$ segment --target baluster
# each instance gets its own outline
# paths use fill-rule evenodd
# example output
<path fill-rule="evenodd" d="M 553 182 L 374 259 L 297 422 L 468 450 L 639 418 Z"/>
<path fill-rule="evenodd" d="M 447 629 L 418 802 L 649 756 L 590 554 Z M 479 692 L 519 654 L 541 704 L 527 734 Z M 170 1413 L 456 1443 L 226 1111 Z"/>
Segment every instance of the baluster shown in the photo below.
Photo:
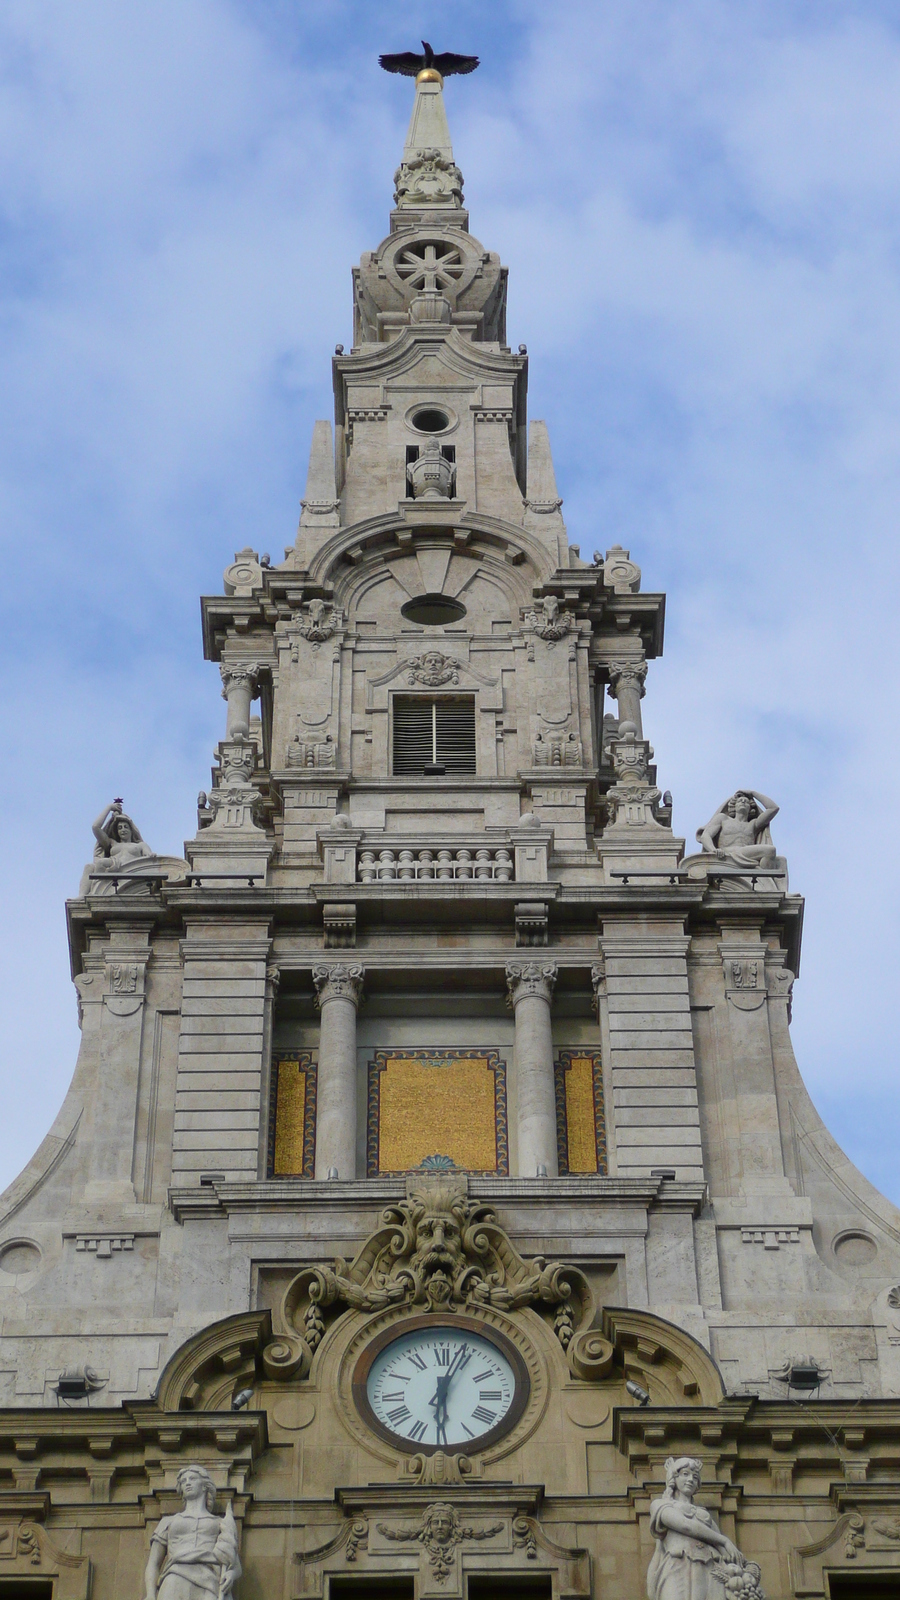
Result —
<path fill-rule="evenodd" d="M 397 875 L 399 879 L 406 880 L 411 880 L 415 878 L 416 874 L 414 851 L 407 849 L 399 851 L 399 867 Z"/>
<path fill-rule="evenodd" d="M 456 854 L 456 875 L 457 879 L 471 879 L 473 875 L 472 856 L 471 850 L 461 849 Z"/>
<path fill-rule="evenodd" d="M 382 850 L 379 855 L 378 881 L 393 881 L 396 876 L 396 865 L 394 852 L 390 850 Z"/>
<path fill-rule="evenodd" d="M 437 852 L 437 878 L 441 880 L 453 879 L 453 857 L 452 852 L 448 849 L 442 849 Z"/>
<path fill-rule="evenodd" d="M 423 850 L 418 853 L 418 877 L 421 879 L 432 879 L 434 876 L 433 863 L 433 853 L 429 850 Z"/>
<path fill-rule="evenodd" d="M 377 875 L 375 864 L 375 852 L 367 849 L 360 851 L 358 873 L 360 882 L 367 883 L 376 881 Z"/>
<path fill-rule="evenodd" d="M 475 858 L 475 878 L 479 880 L 489 880 L 493 877 L 492 868 L 492 852 L 485 847 L 476 851 Z"/>
<path fill-rule="evenodd" d="M 494 875 L 495 880 L 499 882 L 510 882 L 513 876 L 513 862 L 510 852 L 503 847 L 495 852 Z"/>

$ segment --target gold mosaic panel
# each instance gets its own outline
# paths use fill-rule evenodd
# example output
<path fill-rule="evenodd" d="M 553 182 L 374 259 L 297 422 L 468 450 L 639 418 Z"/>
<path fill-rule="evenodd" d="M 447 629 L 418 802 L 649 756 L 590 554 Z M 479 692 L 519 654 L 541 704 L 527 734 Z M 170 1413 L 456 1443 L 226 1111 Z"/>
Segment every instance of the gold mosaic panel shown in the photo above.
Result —
<path fill-rule="evenodd" d="M 559 1167 L 560 1173 L 607 1173 L 607 1158 L 601 1058 L 599 1053 L 563 1051 L 556 1061 L 556 1089 Z"/>
<path fill-rule="evenodd" d="M 270 1122 L 270 1151 L 269 1170 L 271 1176 L 314 1176 L 315 1142 L 316 1072 L 308 1051 L 276 1057 L 273 1063 L 273 1086 Z"/>
<path fill-rule="evenodd" d="M 480 1172 L 506 1172 L 508 1168 L 505 1067 L 494 1051 L 411 1050 L 401 1053 L 379 1052 L 369 1069 L 368 1174 L 428 1169 L 457 1169 Z"/>

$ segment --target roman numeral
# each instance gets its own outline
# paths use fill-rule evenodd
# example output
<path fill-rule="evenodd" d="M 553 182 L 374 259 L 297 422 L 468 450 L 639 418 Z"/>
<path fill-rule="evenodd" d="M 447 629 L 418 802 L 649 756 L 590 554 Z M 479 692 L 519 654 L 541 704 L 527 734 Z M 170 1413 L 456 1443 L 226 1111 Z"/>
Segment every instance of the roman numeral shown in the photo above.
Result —
<path fill-rule="evenodd" d="M 426 1363 L 418 1353 L 410 1352 L 407 1357 L 411 1362 L 415 1366 L 420 1370 L 426 1370 Z"/>
<path fill-rule="evenodd" d="M 388 1417 L 393 1426 L 397 1426 L 410 1418 L 411 1413 L 405 1405 L 401 1405 L 388 1413 Z"/>
<path fill-rule="evenodd" d="M 394 1393 L 383 1393 L 381 1397 L 382 1402 L 389 1403 L 402 1402 L 404 1398 L 403 1391 L 398 1391 Z M 495 1398 L 500 1399 L 499 1391 L 494 1395 L 484 1392 L 481 1393 L 480 1398 Z"/>
<path fill-rule="evenodd" d="M 495 1372 L 491 1367 L 473 1377 L 473 1382 L 478 1383 L 482 1382 L 487 1379 L 495 1376 Z"/>
<path fill-rule="evenodd" d="M 460 1422 L 463 1429 L 470 1438 L 474 1438 L 475 1436 L 471 1430 L 467 1426 L 464 1422 Z"/>
<path fill-rule="evenodd" d="M 479 1391 L 479 1400 L 495 1401 L 499 1402 L 502 1398 L 500 1389 L 494 1390 L 483 1389 Z M 386 1400 L 394 1397 L 384 1396 Z"/>
<path fill-rule="evenodd" d="M 416 1421 L 410 1431 L 408 1437 L 414 1441 L 421 1441 L 424 1437 L 428 1425 L 422 1421 Z"/>
<path fill-rule="evenodd" d="M 479 1405 L 474 1410 L 472 1414 L 473 1418 L 485 1423 L 492 1423 L 495 1419 L 496 1413 L 487 1409 L 486 1407 Z"/>
<path fill-rule="evenodd" d="M 445 1346 L 436 1346 L 435 1352 L 437 1365 L 447 1367 L 450 1363 L 451 1353 L 449 1345 Z"/>

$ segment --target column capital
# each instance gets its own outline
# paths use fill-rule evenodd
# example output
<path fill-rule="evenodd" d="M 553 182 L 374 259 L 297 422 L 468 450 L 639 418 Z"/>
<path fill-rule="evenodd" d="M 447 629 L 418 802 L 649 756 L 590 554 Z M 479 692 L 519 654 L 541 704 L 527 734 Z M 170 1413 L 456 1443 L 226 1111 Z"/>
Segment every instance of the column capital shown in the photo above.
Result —
<path fill-rule="evenodd" d="M 227 699 L 230 692 L 233 688 L 249 687 L 251 691 L 255 689 L 262 669 L 259 662 L 220 662 L 220 671 L 223 687 L 222 692 L 223 698 Z"/>
<path fill-rule="evenodd" d="M 643 698 L 645 694 L 645 681 L 647 674 L 647 661 L 642 658 L 622 660 L 607 663 L 606 668 L 609 677 L 610 693 L 617 699 L 620 685 L 625 679 L 625 685 L 633 689 Z"/>
<path fill-rule="evenodd" d="M 353 963 L 320 963 L 312 969 L 312 978 L 317 991 L 316 1004 L 320 1009 L 328 1001 L 336 998 L 350 1000 L 356 1008 L 362 997 L 365 973 L 363 966 Z"/>
<path fill-rule="evenodd" d="M 558 974 L 558 967 L 554 962 L 532 962 L 511 962 L 506 965 L 505 972 L 508 988 L 507 1004 L 514 1007 L 520 999 L 530 996 L 542 998 L 550 1004 Z"/>

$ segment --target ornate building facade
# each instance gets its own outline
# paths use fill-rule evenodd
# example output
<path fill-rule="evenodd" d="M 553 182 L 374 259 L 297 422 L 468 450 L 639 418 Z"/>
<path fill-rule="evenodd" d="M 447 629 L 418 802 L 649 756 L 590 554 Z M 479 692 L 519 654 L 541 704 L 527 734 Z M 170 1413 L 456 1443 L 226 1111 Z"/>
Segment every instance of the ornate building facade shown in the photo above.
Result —
<path fill-rule="evenodd" d="M 506 268 L 470 234 L 437 71 L 420 72 L 387 238 L 354 269 L 354 344 L 333 357 L 334 421 L 316 423 L 298 536 L 279 564 L 242 549 L 203 608 L 204 652 L 220 668 L 227 726 L 184 858 L 155 854 L 117 800 L 94 823 L 96 849 L 67 915 L 83 1042 L 69 1095 L 46 1141 L 0 1202 L 0 1596 L 260 1600 L 636 1600 L 900 1595 L 900 1214 L 850 1165 L 816 1115 L 794 1061 L 788 1027 L 804 909 L 769 832 L 778 807 L 762 794 L 735 793 L 684 851 L 641 724 L 649 663 L 662 655 L 664 596 L 642 590 L 640 567 L 618 546 L 587 562 L 567 538 L 545 424 L 526 419 L 527 352 L 506 345 Z"/>

